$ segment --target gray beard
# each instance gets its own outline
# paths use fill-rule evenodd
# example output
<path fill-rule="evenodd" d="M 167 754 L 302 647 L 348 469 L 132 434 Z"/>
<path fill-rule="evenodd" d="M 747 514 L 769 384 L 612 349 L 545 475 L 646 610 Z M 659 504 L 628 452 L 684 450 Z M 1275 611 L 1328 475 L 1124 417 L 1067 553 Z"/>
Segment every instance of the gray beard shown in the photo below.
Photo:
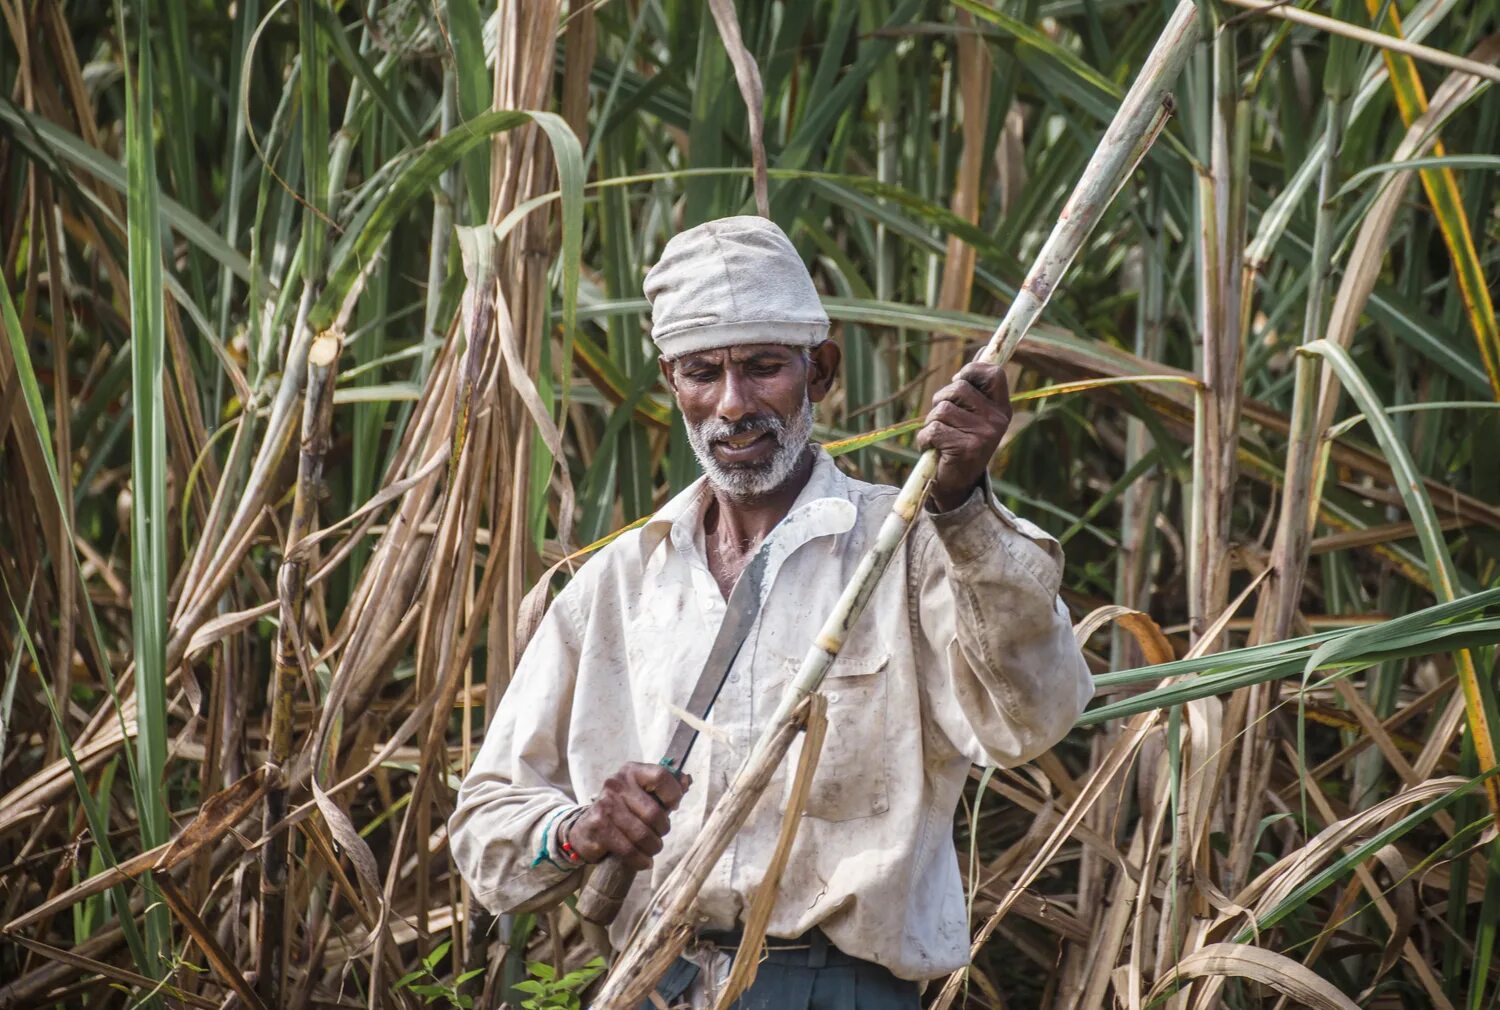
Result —
<path fill-rule="evenodd" d="M 802 407 L 788 419 L 777 417 L 760 417 L 731 424 L 716 420 L 686 426 L 689 442 L 709 483 L 717 490 L 733 498 L 752 498 L 767 494 L 785 482 L 795 468 L 811 437 L 813 422 L 813 408 L 809 398 L 805 397 Z M 712 453 L 712 443 L 726 438 L 761 431 L 770 432 L 777 445 L 769 459 L 758 463 L 732 466 L 720 463 Z"/>

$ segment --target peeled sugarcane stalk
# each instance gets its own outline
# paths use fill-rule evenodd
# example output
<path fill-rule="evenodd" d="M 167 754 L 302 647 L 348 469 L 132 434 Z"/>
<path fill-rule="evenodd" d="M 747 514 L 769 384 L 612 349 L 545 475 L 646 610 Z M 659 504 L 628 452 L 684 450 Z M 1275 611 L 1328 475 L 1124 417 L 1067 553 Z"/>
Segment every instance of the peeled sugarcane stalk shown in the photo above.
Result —
<path fill-rule="evenodd" d="M 271 725 L 268 744 L 271 781 L 264 803 L 263 830 L 269 832 L 286 817 L 287 789 L 285 769 L 292 752 L 294 699 L 305 653 L 302 635 L 308 561 L 295 548 L 312 530 L 316 517 L 324 458 L 328 446 L 336 364 L 342 341 L 332 333 L 323 333 L 314 340 L 307 355 L 307 379 L 302 422 L 301 448 L 292 509 L 278 580 L 279 624 L 274 662 Z M 257 993 L 267 1006 L 280 1006 L 280 983 L 283 972 L 282 944 L 289 837 L 270 840 L 261 848 L 261 903 L 257 952 Z"/>
<path fill-rule="evenodd" d="M 647 997 L 667 967 L 684 950 L 691 935 L 691 908 L 704 879 L 750 812 L 795 735 L 803 702 L 819 687 L 924 502 L 937 466 L 937 452 L 923 452 L 868 552 L 827 619 L 777 708 L 728 792 L 715 807 L 696 843 L 650 904 L 639 932 L 620 958 L 593 1004 L 594 1010 L 633 1010 Z M 1006 362 L 1045 306 L 1058 283 L 1110 203 L 1164 127 L 1174 105 L 1167 88 L 1175 80 L 1198 38 L 1196 0 L 1181 0 L 1096 149 L 1014 301 L 976 361 L 995 365 Z M 732 823 L 735 831 L 718 830 Z"/>

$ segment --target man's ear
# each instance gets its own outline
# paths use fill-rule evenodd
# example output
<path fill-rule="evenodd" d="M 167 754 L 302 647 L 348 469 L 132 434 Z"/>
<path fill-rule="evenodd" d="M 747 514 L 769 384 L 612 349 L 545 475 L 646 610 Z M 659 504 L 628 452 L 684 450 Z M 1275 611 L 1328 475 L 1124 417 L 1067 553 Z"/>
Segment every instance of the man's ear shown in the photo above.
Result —
<path fill-rule="evenodd" d="M 672 362 L 662 356 L 658 361 L 665 385 L 675 393 L 675 376 Z"/>
<path fill-rule="evenodd" d="M 814 403 L 821 402 L 831 390 L 837 376 L 842 356 L 841 348 L 833 340 L 827 340 L 809 350 L 808 398 Z"/>

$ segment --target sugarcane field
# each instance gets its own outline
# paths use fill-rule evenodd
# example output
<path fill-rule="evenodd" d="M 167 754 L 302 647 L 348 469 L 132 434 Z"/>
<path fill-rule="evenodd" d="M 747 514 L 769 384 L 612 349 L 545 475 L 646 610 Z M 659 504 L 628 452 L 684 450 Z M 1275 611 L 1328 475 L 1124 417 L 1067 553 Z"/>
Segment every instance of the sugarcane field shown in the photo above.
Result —
<path fill-rule="evenodd" d="M 1500 3 L 1495 0 L 0 0 L 0 1010 L 1500 1010 Z"/>

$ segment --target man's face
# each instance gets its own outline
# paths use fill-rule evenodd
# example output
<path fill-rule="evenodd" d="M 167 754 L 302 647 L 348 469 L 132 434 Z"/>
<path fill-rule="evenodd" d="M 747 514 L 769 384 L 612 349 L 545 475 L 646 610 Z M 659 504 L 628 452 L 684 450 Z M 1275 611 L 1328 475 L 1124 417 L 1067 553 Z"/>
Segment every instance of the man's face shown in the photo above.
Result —
<path fill-rule="evenodd" d="M 676 395 L 694 452 L 710 482 L 723 492 L 739 498 L 763 496 L 781 485 L 795 468 L 808 443 L 812 428 L 812 403 L 823 398 L 827 390 L 822 346 L 813 352 L 778 344 L 759 344 L 691 353 L 663 365 L 663 370 Z"/>

